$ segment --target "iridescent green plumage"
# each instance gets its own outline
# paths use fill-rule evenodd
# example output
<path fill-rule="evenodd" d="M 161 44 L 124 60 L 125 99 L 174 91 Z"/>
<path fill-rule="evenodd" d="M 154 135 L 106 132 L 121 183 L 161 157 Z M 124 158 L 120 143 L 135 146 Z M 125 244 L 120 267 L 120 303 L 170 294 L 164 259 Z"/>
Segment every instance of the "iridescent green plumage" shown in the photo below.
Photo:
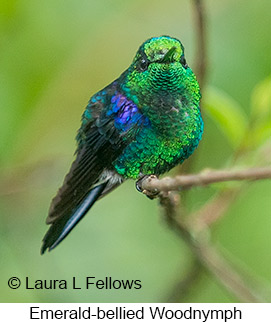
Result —
<path fill-rule="evenodd" d="M 121 77 L 121 87 L 127 98 L 133 100 L 142 112 L 150 121 L 150 126 L 142 128 L 134 140 L 114 163 L 117 172 L 126 177 L 136 178 L 148 174 L 162 174 L 177 164 L 182 162 L 189 157 L 197 146 L 203 130 L 203 124 L 199 108 L 200 92 L 198 84 L 192 71 L 185 63 L 183 46 L 178 40 L 168 37 L 158 37 L 146 41 L 140 48 L 131 66 Z M 146 71 L 141 71 L 138 65 L 143 60 L 149 62 Z M 164 57 L 171 50 L 171 56 L 166 59 Z"/>
<path fill-rule="evenodd" d="M 76 159 L 66 177 L 63 185 L 52 202 L 47 221 L 51 226 L 43 241 L 42 254 L 48 247 L 50 251 L 63 239 L 82 218 L 98 198 L 102 197 L 128 178 L 139 179 L 144 176 L 152 174 L 159 175 L 164 173 L 190 156 L 200 141 L 203 129 L 203 124 L 199 108 L 200 94 L 199 86 L 193 73 L 186 63 L 184 56 L 184 49 L 179 40 L 166 36 L 149 39 L 141 45 L 130 67 L 116 80 L 91 98 L 82 118 L 82 125 L 77 135 L 78 146 Z"/>

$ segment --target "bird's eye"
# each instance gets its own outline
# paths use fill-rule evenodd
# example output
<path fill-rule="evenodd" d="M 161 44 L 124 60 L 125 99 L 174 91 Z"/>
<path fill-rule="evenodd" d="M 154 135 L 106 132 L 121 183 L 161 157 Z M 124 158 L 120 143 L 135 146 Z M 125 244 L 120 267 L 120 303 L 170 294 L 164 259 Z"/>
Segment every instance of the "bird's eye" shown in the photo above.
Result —
<path fill-rule="evenodd" d="M 148 60 L 147 60 L 144 58 L 142 58 L 139 62 L 138 67 L 141 72 L 142 70 L 142 72 L 147 70 L 149 64 Z"/>
<path fill-rule="evenodd" d="M 185 56 L 181 56 L 180 62 L 185 69 L 189 68 L 188 67 L 188 65 L 185 58 L 183 57 Z"/>

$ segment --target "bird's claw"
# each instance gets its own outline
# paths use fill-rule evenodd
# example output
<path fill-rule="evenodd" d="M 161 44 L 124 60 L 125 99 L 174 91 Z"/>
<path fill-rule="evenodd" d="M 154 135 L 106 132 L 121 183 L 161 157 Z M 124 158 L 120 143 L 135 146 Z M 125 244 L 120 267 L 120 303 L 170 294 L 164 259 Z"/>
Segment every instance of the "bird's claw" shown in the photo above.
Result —
<path fill-rule="evenodd" d="M 157 192 L 153 191 L 149 191 L 145 189 L 142 188 L 142 184 L 145 180 L 157 178 L 157 176 L 153 175 L 143 175 L 136 183 L 136 189 L 141 193 L 145 194 L 149 199 L 153 199 L 157 197 L 159 193 L 157 190 Z"/>

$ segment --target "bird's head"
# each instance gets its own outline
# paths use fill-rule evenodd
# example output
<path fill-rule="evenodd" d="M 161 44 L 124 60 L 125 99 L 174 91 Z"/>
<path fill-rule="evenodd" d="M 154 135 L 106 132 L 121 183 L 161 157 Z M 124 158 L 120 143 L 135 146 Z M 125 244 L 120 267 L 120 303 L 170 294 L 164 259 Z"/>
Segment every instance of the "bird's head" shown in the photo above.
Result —
<path fill-rule="evenodd" d="M 191 88 L 191 84 L 195 86 L 195 91 L 199 93 L 199 88 L 195 77 L 192 71 L 187 64 L 184 54 L 184 48 L 182 44 L 178 39 L 167 36 L 162 36 L 160 37 L 153 37 L 144 42 L 139 48 L 133 61 L 126 74 L 126 86 L 138 95 L 146 97 L 150 96 L 150 94 L 159 94 L 163 95 L 167 94 L 171 94 Z"/>

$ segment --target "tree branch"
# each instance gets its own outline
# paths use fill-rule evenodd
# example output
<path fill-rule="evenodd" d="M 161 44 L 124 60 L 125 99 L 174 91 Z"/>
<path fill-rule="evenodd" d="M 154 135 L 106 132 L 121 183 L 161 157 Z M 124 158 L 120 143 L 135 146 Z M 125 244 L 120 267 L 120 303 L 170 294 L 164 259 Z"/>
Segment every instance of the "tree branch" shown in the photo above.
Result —
<path fill-rule="evenodd" d="M 271 179 L 271 167 L 255 168 L 243 170 L 206 170 L 198 174 L 177 176 L 173 178 L 165 178 L 161 180 L 154 176 L 146 177 L 140 181 L 140 186 L 144 194 L 152 198 L 159 197 L 164 214 L 171 227 L 177 232 L 180 237 L 184 239 L 193 252 L 195 257 L 195 263 L 200 263 L 200 267 L 194 266 L 190 273 L 177 284 L 170 295 L 170 301 L 178 301 L 182 295 L 193 283 L 198 274 L 197 268 L 204 267 L 223 285 L 239 299 L 246 302 L 262 302 L 264 300 L 254 288 L 257 284 L 251 284 L 251 279 L 244 279 L 242 275 L 229 262 L 222 254 L 219 249 L 210 242 L 209 237 L 209 229 L 210 225 L 223 216 L 233 201 L 242 191 L 243 185 L 218 189 L 218 194 L 205 204 L 200 210 L 189 216 L 184 216 L 184 204 L 180 211 L 179 204 L 178 195 L 171 191 L 177 191 L 186 190 L 196 186 L 205 186 L 214 183 L 239 180 L 238 181 L 250 180 Z M 206 67 L 207 63 L 206 44 L 206 24 L 204 2 L 203 0 L 192 0 L 194 8 L 193 12 L 195 16 L 196 36 L 196 50 L 195 73 L 199 82 L 202 91 L 204 91 L 204 87 L 206 80 Z M 237 150 L 235 162 L 243 152 L 242 147 Z M 191 160 L 183 169 L 187 170 L 191 169 Z M 182 199 L 186 195 L 182 194 Z"/>
<path fill-rule="evenodd" d="M 187 220 L 190 227 L 197 233 L 210 227 L 214 223 L 224 216 L 225 213 L 233 202 L 237 197 L 240 193 L 242 191 L 240 187 L 236 187 L 225 190 L 222 190 L 218 192 L 215 197 L 212 198 L 203 205 L 199 210 L 194 213 L 190 214 L 189 218 Z"/>
<path fill-rule="evenodd" d="M 239 170 L 233 170 L 229 169 L 221 170 L 205 170 L 198 174 L 184 175 L 173 177 L 175 178 L 166 177 L 160 180 L 155 176 L 152 175 L 148 177 L 143 178 L 140 183 L 143 193 L 150 196 L 157 194 L 162 191 L 180 191 L 185 189 L 189 189 L 196 186 L 205 186 L 211 184 L 220 182 L 250 180 L 271 179 L 271 167 L 264 167 L 260 168 L 254 168 Z"/>
<path fill-rule="evenodd" d="M 178 214 L 178 206 L 179 200 L 176 194 L 171 192 L 167 193 L 162 193 L 159 195 L 161 207 L 163 207 L 164 213 L 170 225 L 178 234 L 182 236 L 196 257 L 205 268 L 218 279 L 219 282 L 223 284 L 224 287 L 242 301 L 247 302 L 263 302 L 264 300 L 257 291 L 252 288 L 248 282 L 243 279 L 243 278 L 229 263 L 209 241 L 207 232 L 205 231 L 195 235 L 195 233 L 182 217 L 182 216 Z"/>
<path fill-rule="evenodd" d="M 252 282 L 252 278 L 246 279 L 239 272 L 221 253 L 218 248 L 209 241 L 209 225 L 223 215 L 233 200 L 240 191 L 240 187 L 236 187 L 221 191 L 210 203 L 208 203 L 192 217 L 184 217 L 180 211 L 180 197 L 177 193 L 171 192 L 198 186 L 203 186 L 213 183 L 236 180 L 250 180 L 271 179 L 271 167 L 263 167 L 240 170 L 206 170 L 198 174 L 178 176 L 174 178 L 165 178 L 160 180 L 153 176 L 143 178 L 140 185 L 146 195 L 153 197 L 159 197 L 165 218 L 171 227 L 180 237 L 184 239 L 196 258 L 200 263 L 207 270 L 230 292 L 243 302 L 262 302 L 266 301 L 258 290 L 258 284 Z M 174 298 L 178 299 L 178 291 L 174 288 Z M 188 283 L 194 280 L 189 277 Z"/>
<path fill-rule="evenodd" d="M 193 262 L 190 266 L 190 267 L 187 271 L 184 277 L 182 277 L 176 282 L 171 291 L 167 297 L 162 299 L 161 302 L 173 303 L 184 302 L 188 300 L 191 292 L 193 292 L 193 289 L 197 288 L 196 284 L 200 282 L 199 281 L 204 268 L 201 263 L 197 258 L 198 257 L 194 257 Z"/>
<path fill-rule="evenodd" d="M 202 89 L 204 88 L 206 72 L 207 58 L 206 52 L 206 48 L 205 17 L 205 12 L 203 2 L 202 0 L 193 0 L 194 8 L 195 8 L 194 12 L 196 21 L 196 26 L 197 30 L 196 34 L 197 40 L 196 45 L 197 43 L 196 54 L 196 65 L 195 72 L 197 76 L 197 78 Z"/>

